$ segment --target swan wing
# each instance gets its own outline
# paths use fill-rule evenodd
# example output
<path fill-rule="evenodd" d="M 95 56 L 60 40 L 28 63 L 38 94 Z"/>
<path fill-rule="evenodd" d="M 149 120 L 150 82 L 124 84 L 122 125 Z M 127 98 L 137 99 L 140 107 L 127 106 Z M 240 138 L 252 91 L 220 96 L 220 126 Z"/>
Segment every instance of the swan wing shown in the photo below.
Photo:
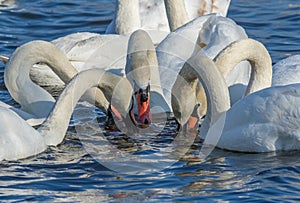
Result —
<path fill-rule="evenodd" d="M 232 107 L 226 114 L 226 121 L 219 141 L 217 145 L 218 147 L 229 150 L 247 152 L 263 152 L 283 150 L 291 150 L 300 149 L 300 105 L 300 84 L 291 84 L 293 85 L 271 87 L 251 94 L 247 96 L 232 106 Z"/>

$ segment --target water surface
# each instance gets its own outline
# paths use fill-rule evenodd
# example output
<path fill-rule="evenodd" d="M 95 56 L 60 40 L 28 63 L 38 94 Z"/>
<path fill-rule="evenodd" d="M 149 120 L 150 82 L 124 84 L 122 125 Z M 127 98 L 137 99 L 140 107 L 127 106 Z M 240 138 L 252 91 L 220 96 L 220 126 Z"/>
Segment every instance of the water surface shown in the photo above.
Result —
<path fill-rule="evenodd" d="M 0 163 L 0 200 L 14 202 L 23 201 L 52 201 L 75 202 L 79 201 L 92 202 L 144 202 L 217 201 L 300 201 L 299 195 L 300 187 L 300 164 L 299 160 L 300 152 L 296 151 L 288 152 L 257 154 L 234 153 L 216 149 L 207 161 L 197 159 L 200 142 L 196 141 L 186 155 L 172 165 L 165 169 L 154 173 L 140 174 L 120 174 L 106 168 L 87 152 L 80 139 L 75 132 L 72 124 L 63 143 L 57 147 L 52 147 L 43 153 L 27 159 L 16 161 L 5 161 Z M 10 7 L 0 6 L 0 53 L 10 55 L 17 47 L 26 42 L 37 39 L 52 40 L 71 33 L 85 31 L 103 33 L 106 27 L 112 18 L 115 6 L 113 2 L 108 0 L 95 0 L 91 1 L 75 0 L 28 1 L 20 0 Z M 232 0 L 228 16 L 244 27 L 249 36 L 264 43 L 269 50 L 274 63 L 290 55 L 300 54 L 300 39 L 299 35 L 300 27 L 300 4 L 293 0 L 278 0 L 274 1 L 260 0 L 248 1 Z M 3 63 L 0 67 L 0 100 L 16 105 L 9 96 L 4 86 L 3 79 Z M 160 137 L 153 141 L 151 146 L 161 145 L 172 138 L 175 124 L 171 122 L 165 132 L 166 137 Z M 115 143 L 121 143 L 128 139 L 121 134 L 111 129 L 106 136 L 111 137 Z M 105 130 L 105 114 L 98 112 L 100 124 Z M 145 146 L 149 140 L 139 140 L 138 145 Z M 153 153 L 151 148 L 142 153 Z M 130 145 L 123 148 L 130 149 L 136 149 Z"/>

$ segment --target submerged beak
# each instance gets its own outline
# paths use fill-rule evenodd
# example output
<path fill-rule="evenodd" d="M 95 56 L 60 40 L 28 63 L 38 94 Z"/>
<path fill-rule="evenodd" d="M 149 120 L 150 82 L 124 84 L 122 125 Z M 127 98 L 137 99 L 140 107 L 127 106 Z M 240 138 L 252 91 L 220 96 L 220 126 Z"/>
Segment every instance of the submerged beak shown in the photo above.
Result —
<path fill-rule="evenodd" d="M 142 127 L 144 127 L 147 125 L 151 124 L 152 120 L 151 118 L 150 107 L 150 85 L 148 85 L 146 89 L 142 89 L 140 88 L 135 94 L 135 98 L 137 103 L 138 115 L 138 119 L 139 123 L 135 118 L 133 105 L 134 103 L 134 98 L 132 98 L 132 103 L 129 112 L 129 117 L 134 125 Z M 112 105 L 110 105 L 110 112 L 112 112 L 114 116 L 116 116 L 117 117 L 119 121 L 124 120 L 123 116 L 122 116 L 116 108 Z"/>
<path fill-rule="evenodd" d="M 200 104 L 196 104 L 193 111 L 188 120 L 188 128 L 191 130 L 197 130 L 198 128 L 197 123 L 198 125 L 199 120 L 198 111 L 198 107 L 199 109 Z"/>
<path fill-rule="evenodd" d="M 148 125 L 150 124 L 152 120 L 151 121 L 150 104 L 150 90 L 149 92 L 150 86 L 148 85 L 146 89 L 140 89 L 135 93 L 136 101 L 137 101 L 138 115 L 139 122 L 143 125 Z"/>
<path fill-rule="evenodd" d="M 177 121 L 178 126 L 177 127 L 177 131 L 185 130 L 190 132 L 195 133 L 195 137 L 198 133 L 198 125 L 199 119 L 198 112 L 198 108 L 200 105 L 201 104 L 196 104 L 193 111 L 188 120 L 185 124 L 181 124 Z"/>
<path fill-rule="evenodd" d="M 122 120 L 122 116 L 116 108 L 112 105 L 110 105 L 109 109 L 111 110 L 108 112 L 112 112 L 119 120 Z"/>

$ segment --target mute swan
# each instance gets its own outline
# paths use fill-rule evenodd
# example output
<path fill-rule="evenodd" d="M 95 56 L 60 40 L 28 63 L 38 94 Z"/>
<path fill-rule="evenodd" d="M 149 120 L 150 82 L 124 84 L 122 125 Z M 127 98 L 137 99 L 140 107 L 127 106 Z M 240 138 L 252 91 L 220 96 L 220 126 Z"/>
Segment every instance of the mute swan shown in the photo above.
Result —
<path fill-rule="evenodd" d="M 158 107 L 157 103 L 159 103 L 159 107 L 165 109 L 167 105 L 163 96 L 159 75 L 157 58 L 155 48 L 153 43 L 149 35 L 146 31 L 141 30 L 137 30 L 131 34 L 128 45 L 127 57 L 125 69 L 126 77 L 131 83 L 133 87 L 138 109 L 138 114 L 141 122 L 146 124 L 145 120 L 151 121 L 150 107 Z M 152 108 L 151 111 L 152 114 L 156 114 L 156 117 L 159 117 L 158 113 L 164 113 L 166 112 L 161 112 L 156 108 Z"/>
<path fill-rule="evenodd" d="M 36 40 L 38 41 L 32 41 L 21 46 L 16 49 L 7 63 L 5 68 L 4 77 L 4 81 L 7 88 L 13 99 L 21 105 L 21 110 L 4 105 L 0 105 L 11 109 L 25 119 L 31 119 L 27 121 L 33 125 L 40 124 L 49 113 L 54 105 L 55 99 L 45 90 L 32 82 L 29 76 L 30 70 L 33 65 L 37 63 L 45 63 L 55 71 L 63 81 L 68 82 L 77 72 L 77 71 L 59 49 L 49 42 Z M 86 94 L 86 100 L 92 99 L 93 104 L 96 99 L 96 105 L 104 110 L 108 108 L 108 104 L 100 90 L 94 89 L 95 93 L 90 89 Z"/>
<path fill-rule="evenodd" d="M 266 48 L 262 44 L 255 40 L 251 39 L 243 39 L 234 42 L 221 51 L 214 60 L 215 60 L 215 66 L 217 66 L 222 76 L 226 78 L 227 76 L 238 63 L 245 60 L 249 61 L 251 65 L 251 79 L 245 93 L 246 95 L 248 94 L 262 89 L 271 86 L 272 74 L 272 63 L 271 58 Z M 176 80 L 174 85 L 172 88 L 172 92 L 180 92 L 180 94 L 172 94 L 172 106 L 175 117 L 179 119 L 179 123 L 186 123 L 188 118 L 187 115 L 191 115 L 194 109 L 195 104 L 193 103 L 196 99 L 194 96 L 195 87 L 191 87 L 193 83 L 197 78 L 195 71 L 188 61 L 179 72 L 179 76 Z M 201 104 L 206 103 L 206 97 L 200 97 L 202 98 L 197 98 Z M 190 97 L 188 101 L 192 102 L 192 104 L 183 99 L 180 98 L 185 98 Z M 205 90 L 201 89 L 199 91 L 201 96 L 205 96 L 205 94 L 200 92 Z M 190 124 L 189 122 L 189 126 L 193 128 L 196 123 Z M 203 115 L 197 115 L 197 113 L 194 117 L 200 117 Z M 184 103 L 178 103 L 178 101 L 184 101 Z"/>
<path fill-rule="evenodd" d="M 191 56 L 194 52 L 197 53 L 200 48 L 202 52 L 213 59 L 221 50 L 234 41 L 247 38 L 247 35 L 242 27 L 238 25 L 231 19 L 211 14 L 212 15 L 201 16 L 185 25 L 170 33 L 156 48 L 157 52 L 159 67 L 159 72 L 164 95 L 168 104 L 171 108 L 171 90 L 175 82 L 179 72 L 183 66 L 183 65 Z M 230 86 L 237 83 L 246 83 L 249 78 L 249 66 L 248 62 L 242 62 L 237 65 L 227 79 L 227 84 Z M 206 107 L 205 103 L 201 102 L 200 111 L 202 115 L 205 115 Z"/>
<path fill-rule="evenodd" d="M 42 41 L 33 41 L 20 47 L 14 52 L 5 69 L 5 83 L 12 96 L 17 102 L 21 104 L 23 110 L 34 115 L 38 118 L 44 118 L 50 111 L 54 102 L 54 98 L 47 92 L 43 89 L 36 85 L 30 80 L 29 75 L 30 68 L 35 64 L 39 62 L 45 63 L 53 69 L 61 79 L 66 82 L 72 78 L 78 71 L 73 67 L 60 50 L 50 43 Z M 134 80 L 137 90 L 134 94 L 141 99 L 137 103 L 139 114 L 139 121 L 144 124 L 147 124 L 151 122 L 150 116 L 150 106 L 143 103 L 149 103 L 150 98 L 142 102 L 144 92 L 151 88 L 144 85 L 150 82 L 150 71 L 147 75 L 145 71 L 149 71 L 149 67 L 143 67 L 141 72 L 139 70 L 141 53 L 149 54 L 154 51 L 154 47 L 150 38 L 146 32 L 137 29 L 130 37 L 128 45 L 128 53 L 126 69 L 127 71 L 135 74 Z M 103 96 L 102 92 L 96 89 L 97 93 L 96 101 L 97 106 L 106 111 L 110 105 Z M 88 96 L 93 98 L 94 93 L 90 92 Z M 150 43 L 150 50 L 148 48 Z M 147 45 L 147 39 L 149 42 Z"/>
<path fill-rule="evenodd" d="M 245 152 L 265 152 L 283 150 L 291 150 L 300 149 L 299 134 L 299 122 L 300 110 L 298 105 L 300 101 L 300 84 L 295 84 L 284 86 L 275 86 L 258 91 L 248 95 L 236 103 L 230 109 L 229 93 L 223 77 L 213 61 L 207 57 L 198 53 L 189 60 L 187 64 L 192 66 L 195 73 L 202 83 L 207 94 L 208 106 L 208 111 L 200 130 L 201 137 L 205 139 L 203 144 L 211 144 L 223 149 Z M 183 96 L 180 98 L 187 102 L 188 98 Z M 186 118 L 181 118 L 180 122 L 188 119 Z M 195 76 L 190 73 L 190 79 Z M 180 95 L 180 88 L 176 93 Z"/>
<path fill-rule="evenodd" d="M 20 159 L 35 155 L 42 152 L 49 146 L 55 146 L 62 142 L 68 127 L 69 121 L 74 108 L 77 102 L 87 89 L 94 87 L 104 88 L 108 100 L 112 99 L 110 90 L 114 90 L 115 95 L 122 95 L 119 97 L 113 97 L 119 101 L 113 102 L 119 106 L 116 106 L 121 113 L 123 115 L 127 114 L 131 99 L 131 91 L 123 91 L 123 88 L 131 88 L 129 82 L 124 78 L 116 76 L 99 69 L 90 69 L 77 74 L 67 85 L 57 100 L 45 122 L 36 130 L 32 127 L 20 117 L 8 109 L 6 108 L 0 107 L 0 141 L 0 160 L 13 160 Z"/>

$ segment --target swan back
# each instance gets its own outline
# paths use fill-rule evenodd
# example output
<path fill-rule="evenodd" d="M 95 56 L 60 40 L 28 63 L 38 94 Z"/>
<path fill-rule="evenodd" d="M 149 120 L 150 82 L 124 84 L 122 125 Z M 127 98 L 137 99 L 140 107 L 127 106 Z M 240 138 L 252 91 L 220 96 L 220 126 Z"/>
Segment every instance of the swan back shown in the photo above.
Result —
<path fill-rule="evenodd" d="M 295 55 L 284 59 L 276 63 L 273 67 L 273 73 L 272 82 L 272 86 L 285 85 L 296 83 L 299 83 L 300 81 L 300 55 Z"/>
<path fill-rule="evenodd" d="M 291 150 L 300 149 L 299 140 L 300 142 L 300 119 L 300 109 L 299 105 L 300 101 L 300 84 L 291 84 L 293 85 L 271 87 L 251 94 L 238 102 L 226 113 L 226 122 L 220 139 L 217 146 L 229 150 L 249 152 L 264 152 L 280 150 Z"/>

